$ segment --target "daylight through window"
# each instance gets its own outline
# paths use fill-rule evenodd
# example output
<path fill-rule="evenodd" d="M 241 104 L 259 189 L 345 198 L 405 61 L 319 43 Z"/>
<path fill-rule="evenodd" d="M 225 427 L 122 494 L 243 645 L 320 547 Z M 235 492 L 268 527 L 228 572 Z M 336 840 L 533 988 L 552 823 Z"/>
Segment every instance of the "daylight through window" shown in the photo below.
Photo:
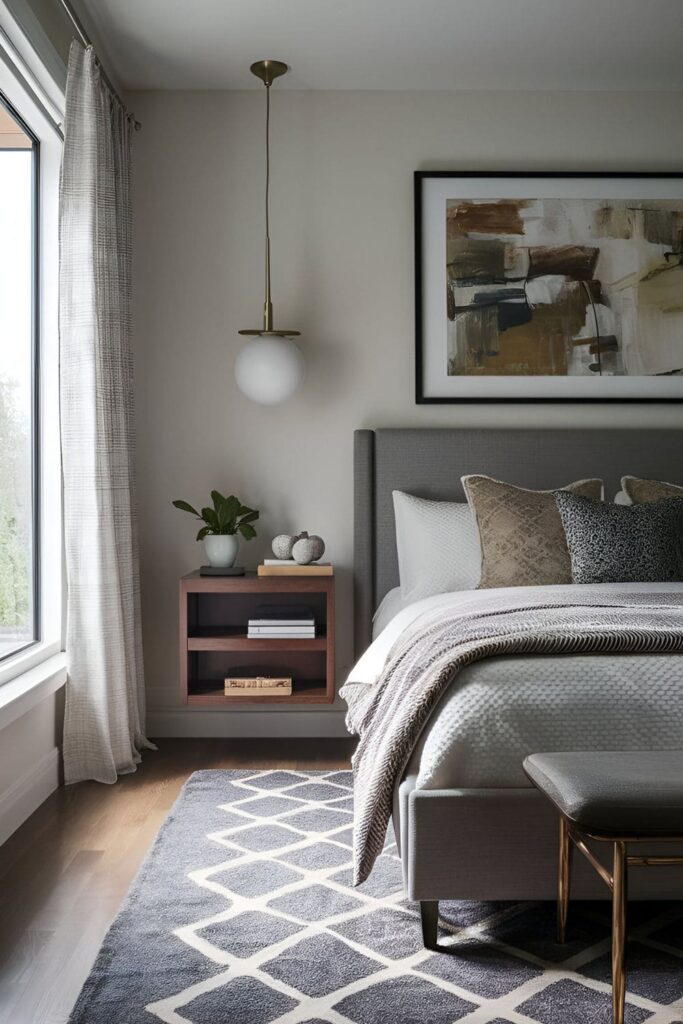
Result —
<path fill-rule="evenodd" d="M 7 657 L 36 640 L 36 595 L 34 583 L 34 566 L 37 558 L 35 521 L 36 515 L 34 438 L 36 430 L 34 419 L 35 349 L 34 297 L 35 293 L 34 212 L 34 163 L 36 155 L 34 142 L 3 103 L 0 96 L 0 659 Z"/>

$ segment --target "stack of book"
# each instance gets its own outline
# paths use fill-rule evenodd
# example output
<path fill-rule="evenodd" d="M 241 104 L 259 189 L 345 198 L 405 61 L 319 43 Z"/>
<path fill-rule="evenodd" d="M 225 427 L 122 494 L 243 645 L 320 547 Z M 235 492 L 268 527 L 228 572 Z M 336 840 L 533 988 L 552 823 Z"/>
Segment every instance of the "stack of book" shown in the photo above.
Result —
<path fill-rule="evenodd" d="M 328 562 L 315 562 L 300 566 L 294 559 L 265 559 L 263 563 L 258 566 L 258 576 L 333 576 L 333 565 Z"/>
<path fill-rule="evenodd" d="M 262 606 L 256 610 L 255 617 L 248 619 L 248 638 L 311 639 L 315 638 L 316 634 L 315 620 L 312 611 L 307 608 L 300 608 L 289 606 Z"/>
<path fill-rule="evenodd" d="M 292 679 L 288 677 L 256 677 L 241 678 L 229 677 L 224 679 L 224 692 L 226 697 L 254 698 L 255 699 L 272 696 L 292 696 Z"/>

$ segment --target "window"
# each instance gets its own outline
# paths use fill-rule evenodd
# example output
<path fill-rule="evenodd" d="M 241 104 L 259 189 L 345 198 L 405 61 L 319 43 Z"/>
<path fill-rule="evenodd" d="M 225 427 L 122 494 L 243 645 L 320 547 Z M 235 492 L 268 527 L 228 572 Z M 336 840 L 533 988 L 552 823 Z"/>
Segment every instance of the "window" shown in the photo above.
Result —
<path fill-rule="evenodd" d="M 0 1 L 0 212 L 0 685 L 16 679 L 62 651 L 62 544 L 57 309 L 58 259 L 58 187 L 62 142 L 59 125 L 62 115 L 56 86 L 50 82 Z"/>
<path fill-rule="evenodd" d="M 37 568 L 39 554 L 38 503 L 36 446 L 37 326 L 35 313 L 37 292 L 35 238 L 37 167 L 37 142 L 0 96 L 0 659 L 6 658 L 39 639 Z"/>

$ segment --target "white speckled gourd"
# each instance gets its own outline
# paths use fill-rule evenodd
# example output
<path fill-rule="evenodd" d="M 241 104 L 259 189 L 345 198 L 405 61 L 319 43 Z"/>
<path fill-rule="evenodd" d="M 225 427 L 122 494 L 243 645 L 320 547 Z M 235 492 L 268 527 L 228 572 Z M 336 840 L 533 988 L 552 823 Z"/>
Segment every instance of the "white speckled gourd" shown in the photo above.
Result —
<path fill-rule="evenodd" d="M 292 558 L 292 549 L 297 537 L 282 534 L 275 537 L 272 542 L 272 551 L 276 558 L 284 560 Z"/>
<path fill-rule="evenodd" d="M 292 549 L 292 556 L 297 563 L 301 565 L 305 565 L 320 559 L 324 553 L 325 549 L 325 544 L 321 537 L 314 535 L 309 536 L 306 534 L 295 542 Z"/>
<path fill-rule="evenodd" d="M 296 535 L 279 535 L 274 538 L 272 542 L 272 550 L 277 559 L 288 560 L 293 558 L 293 547 L 296 542 L 303 539 L 308 539 L 309 535 L 305 530 Z M 320 541 L 320 537 L 315 539 Z M 324 551 L 324 543 L 322 549 Z"/>

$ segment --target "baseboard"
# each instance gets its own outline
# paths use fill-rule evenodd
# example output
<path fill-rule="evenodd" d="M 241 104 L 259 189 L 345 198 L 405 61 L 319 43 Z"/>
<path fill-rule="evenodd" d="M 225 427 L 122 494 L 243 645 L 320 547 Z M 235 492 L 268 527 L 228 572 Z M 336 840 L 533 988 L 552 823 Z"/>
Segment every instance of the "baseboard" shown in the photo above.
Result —
<path fill-rule="evenodd" d="M 185 710 L 176 708 L 148 708 L 146 719 L 146 732 L 150 737 L 167 738 L 225 738 L 244 737 L 248 738 L 313 737 L 345 737 L 349 735 L 344 724 L 345 714 L 344 709 L 334 710 L 295 712 L 259 711 L 247 712 Z"/>
<path fill-rule="evenodd" d="M 13 834 L 59 785 L 59 776 L 60 754 L 59 748 L 54 747 L 9 787 L 4 793 L 0 794 L 0 846 Z"/>

